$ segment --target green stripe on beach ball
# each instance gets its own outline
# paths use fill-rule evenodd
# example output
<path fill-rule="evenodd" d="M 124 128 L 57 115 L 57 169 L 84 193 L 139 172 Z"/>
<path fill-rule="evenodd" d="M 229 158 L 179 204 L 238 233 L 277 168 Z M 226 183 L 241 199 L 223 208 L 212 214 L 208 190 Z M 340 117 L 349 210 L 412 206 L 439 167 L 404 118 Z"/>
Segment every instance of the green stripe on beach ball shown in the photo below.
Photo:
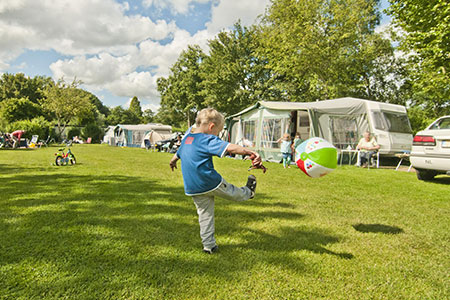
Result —
<path fill-rule="evenodd" d="M 314 162 L 324 167 L 331 169 L 335 169 L 337 166 L 337 153 L 336 148 L 332 148 L 326 147 L 308 153 L 308 157 Z"/>

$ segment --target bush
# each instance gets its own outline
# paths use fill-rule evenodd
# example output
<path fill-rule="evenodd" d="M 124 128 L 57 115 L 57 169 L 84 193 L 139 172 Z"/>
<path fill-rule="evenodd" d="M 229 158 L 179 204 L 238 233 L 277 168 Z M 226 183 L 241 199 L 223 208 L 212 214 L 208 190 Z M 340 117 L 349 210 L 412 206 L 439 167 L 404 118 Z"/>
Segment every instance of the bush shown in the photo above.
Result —
<path fill-rule="evenodd" d="M 31 139 L 32 135 L 38 135 L 40 139 L 45 140 L 50 133 L 52 127 L 51 123 L 47 121 L 44 117 L 39 117 L 31 120 L 24 120 L 18 121 L 13 123 L 8 126 L 8 132 L 12 132 L 16 130 L 24 130 L 26 131 L 23 137 Z"/>
<path fill-rule="evenodd" d="M 99 143 L 103 137 L 104 136 L 104 132 L 98 125 L 94 124 L 89 124 L 82 130 L 82 134 L 81 135 L 83 139 L 87 140 L 87 138 L 91 137 L 92 139 L 92 143 Z"/>
<path fill-rule="evenodd" d="M 69 139 L 73 139 L 74 136 L 80 136 L 81 134 L 81 130 L 77 127 L 74 127 L 70 128 L 70 129 L 67 134 L 67 138 Z"/>

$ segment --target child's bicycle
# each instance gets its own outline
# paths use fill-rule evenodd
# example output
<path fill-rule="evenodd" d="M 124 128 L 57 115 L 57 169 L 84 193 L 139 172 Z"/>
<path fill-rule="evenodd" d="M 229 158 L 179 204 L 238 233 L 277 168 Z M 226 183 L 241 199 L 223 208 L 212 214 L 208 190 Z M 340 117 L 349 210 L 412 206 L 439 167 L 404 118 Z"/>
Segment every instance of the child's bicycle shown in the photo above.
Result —
<path fill-rule="evenodd" d="M 57 166 L 68 165 L 69 163 L 72 165 L 76 164 L 76 159 L 74 155 L 71 151 L 69 147 L 70 147 L 70 144 L 67 144 L 68 149 L 66 154 L 65 152 L 64 154 L 65 147 L 63 148 L 58 149 L 58 152 L 54 154 L 56 155 L 55 163 Z"/>

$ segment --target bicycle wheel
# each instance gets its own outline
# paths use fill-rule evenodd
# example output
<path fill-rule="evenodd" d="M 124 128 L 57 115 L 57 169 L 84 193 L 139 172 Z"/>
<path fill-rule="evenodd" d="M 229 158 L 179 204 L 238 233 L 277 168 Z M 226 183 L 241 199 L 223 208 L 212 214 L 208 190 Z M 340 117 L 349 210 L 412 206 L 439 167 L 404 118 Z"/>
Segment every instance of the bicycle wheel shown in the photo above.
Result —
<path fill-rule="evenodd" d="M 76 159 L 74 155 L 73 154 L 69 157 L 69 161 L 71 165 L 77 164 L 76 163 Z"/>
<path fill-rule="evenodd" d="M 63 163 L 63 158 L 62 156 L 58 155 L 55 160 L 55 163 L 57 166 L 61 166 Z"/>

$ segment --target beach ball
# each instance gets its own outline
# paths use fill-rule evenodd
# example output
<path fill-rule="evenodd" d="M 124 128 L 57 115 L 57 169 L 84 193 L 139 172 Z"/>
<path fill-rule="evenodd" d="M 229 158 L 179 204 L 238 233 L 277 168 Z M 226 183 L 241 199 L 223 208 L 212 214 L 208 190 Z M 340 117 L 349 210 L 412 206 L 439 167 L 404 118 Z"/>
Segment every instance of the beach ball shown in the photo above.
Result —
<path fill-rule="evenodd" d="M 296 152 L 295 159 L 297 166 L 307 175 L 311 177 L 316 178 L 321 177 L 329 173 L 334 170 L 337 166 L 337 150 L 332 144 L 325 140 L 321 138 L 314 137 L 307 140 L 302 143 L 296 148 Z"/>

